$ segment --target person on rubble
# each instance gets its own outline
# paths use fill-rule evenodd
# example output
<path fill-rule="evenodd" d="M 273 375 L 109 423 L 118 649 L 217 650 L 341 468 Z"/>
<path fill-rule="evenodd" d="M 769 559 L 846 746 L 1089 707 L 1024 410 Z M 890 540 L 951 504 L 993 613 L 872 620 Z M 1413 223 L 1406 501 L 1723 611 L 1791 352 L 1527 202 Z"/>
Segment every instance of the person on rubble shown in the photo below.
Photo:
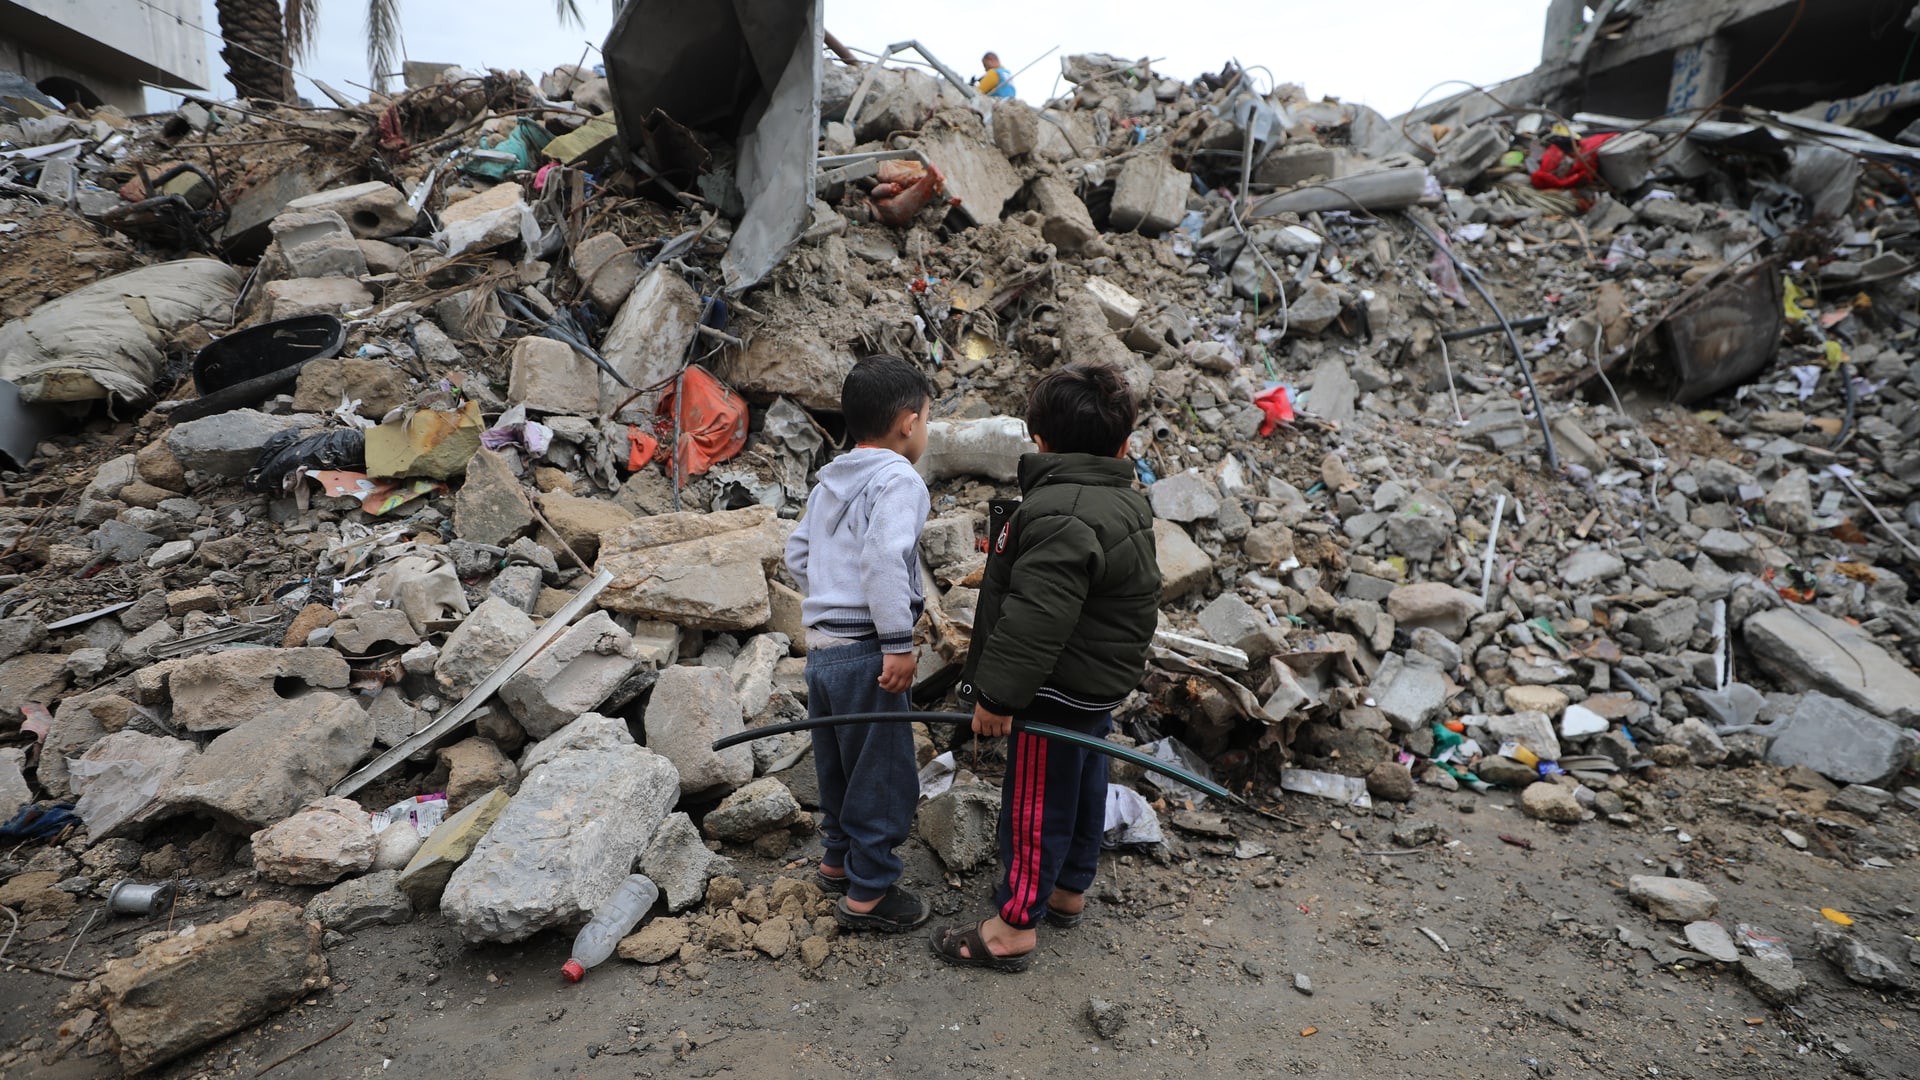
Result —
<path fill-rule="evenodd" d="M 997 98 L 1012 98 L 1016 96 L 1011 74 L 1002 64 L 996 53 L 989 51 L 982 56 L 984 74 L 975 78 L 973 82 L 977 90 L 984 95 Z"/>
<path fill-rule="evenodd" d="M 805 673 L 809 717 L 907 711 L 916 663 L 912 630 L 923 609 L 918 547 L 931 504 L 927 486 L 913 466 L 926 450 L 933 386 L 917 366 L 897 357 L 878 355 L 859 360 L 843 382 L 840 402 L 848 436 L 856 448 L 821 468 L 803 516 L 785 548 L 785 563 L 802 592 L 807 651 Z M 904 864 L 894 850 L 908 838 L 919 799 L 918 764 L 910 725 L 882 722 L 815 728 L 812 747 L 820 794 L 825 851 L 813 877 L 817 886 L 840 894 L 835 919 L 847 929 L 902 933 L 922 925 L 932 914 L 925 900 L 897 884 Z"/>
<path fill-rule="evenodd" d="M 1125 455 L 1137 414 L 1130 384 L 1117 367 L 1108 364 L 1060 368 L 1039 379 L 1030 396 L 1025 422 L 1040 452 L 1022 455 L 1017 473 L 1025 500 L 1009 515 L 994 514 L 972 641 L 960 685 L 961 698 L 974 703 L 973 732 L 1002 737 L 1012 731 L 1015 716 L 1103 738 L 1112 727 L 1112 711 L 1138 686 L 1158 619 L 1160 584 L 1151 508 L 1134 485 L 1134 468 Z M 935 930 L 930 943 L 941 960 L 1014 973 L 1028 967 L 1041 918 L 1063 930 L 1079 923 L 1095 875 L 1105 823 L 1108 758 L 1065 741 L 1051 741 L 1021 732 L 1009 742 L 998 832 L 1002 872 L 992 917 Z"/>

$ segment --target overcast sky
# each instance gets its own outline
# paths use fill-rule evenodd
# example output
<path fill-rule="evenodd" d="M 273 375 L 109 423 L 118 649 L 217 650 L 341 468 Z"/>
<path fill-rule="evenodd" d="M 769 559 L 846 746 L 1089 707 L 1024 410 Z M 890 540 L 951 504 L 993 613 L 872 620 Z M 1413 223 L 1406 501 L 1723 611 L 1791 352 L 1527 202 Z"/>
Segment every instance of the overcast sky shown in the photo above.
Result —
<path fill-rule="evenodd" d="M 985 0 L 939 5 L 884 0 L 826 0 L 826 26 L 852 48 L 878 51 L 888 44 L 916 38 L 949 65 L 972 75 L 982 52 L 993 48 L 1016 71 L 1056 46 L 1061 48 L 1016 80 L 1020 97 L 1037 103 L 1053 93 L 1062 53 L 1095 52 L 1160 59 L 1156 70 L 1183 79 L 1221 68 L 1228 59 L 1269 68 L 1277 81 L 1302 84 L 1313 98 L 1329 95 L 1370 105 L 1391 116 L 1406 110 L 1432 85 L 1452 78 L 1488 84 L 1532 70 L 1539 57 L 1547 0 L 1476 0 L 1472 5 L 1437 5 L 1430 0 L 1154 0 L 1106 0 L 1100 3 L 1051 4 L 1027 0 Z M 404 51 L 409 58 L 481 68 L 518 68 L 533 75 L 587 55 L 593 63 L 611 22 L 612 0 L 578 0 L 586 25 L 562 24 L 547 0 L 402 0 Z M 365 0 L 320 0 L 321 28 L 316 49 L 298 68 L 360 99 L 368 82 L 364 42 Z M 218 41 L 209 39 L 210 68 L 224 76 Z M 218 28 L 213 0 L 203 0 L 205 26 Z M 302 78 L 298 92 L 320 102 L 325 98 Z M 232 93 L 222 80 L 218 93 Z"/>

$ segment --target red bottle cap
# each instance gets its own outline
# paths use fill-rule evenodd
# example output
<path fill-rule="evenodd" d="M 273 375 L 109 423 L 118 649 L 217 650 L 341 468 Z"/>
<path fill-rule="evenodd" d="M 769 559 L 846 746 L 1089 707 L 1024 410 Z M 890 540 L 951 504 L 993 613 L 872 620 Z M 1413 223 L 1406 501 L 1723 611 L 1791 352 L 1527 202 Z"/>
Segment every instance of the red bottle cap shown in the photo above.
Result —
<path fill-rule="evenodd" d="M 586 969 L 577 959 L 570 959 L 562 966 L 561 973 L 569 983 L 577 983 L 583 979 Z"/>

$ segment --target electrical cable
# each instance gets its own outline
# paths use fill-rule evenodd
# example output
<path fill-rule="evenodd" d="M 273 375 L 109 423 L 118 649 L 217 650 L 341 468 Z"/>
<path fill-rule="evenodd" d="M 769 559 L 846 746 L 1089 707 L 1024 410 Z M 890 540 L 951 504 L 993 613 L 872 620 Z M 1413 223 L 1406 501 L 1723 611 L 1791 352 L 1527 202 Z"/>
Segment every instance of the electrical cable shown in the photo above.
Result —
<path fill-rule="evenodd" d="M 1052 725 L 1013 718 L 1013 730 L 1037 737 L 1073 744 L 1172 778 L 1187 786 L 1233 803 L 1245 805 L 1245 801 L 1223 786 L 1140 752 L 1092 735 Z M 778 735 L 860 723 L 938 723 L 960 725 L 972 723 L 973 714 L 932 712 L 874 712 L 815 718 L 749 729 L 714 741 L 710 748 L 715 752 L 748 742 Z"/>
<path fill-rule="evenodd" d="M 1545 405 L 1536 387 L 1531 367 L 1510 321 L 1481 280 L 1476 270 L 1462 260 L 1444 241 L 1410 215 L 1406 218 L 1433 244 L 1437 251 L 1445 255 L 1490 308 L 1501 325 L 1510 346 L 1521 369 L 1533 406 L 1545 446 L 1546 463 L 1550 472 L 1557 474 L 1561 469 L 1555 442 L 1547 422 Z"/>

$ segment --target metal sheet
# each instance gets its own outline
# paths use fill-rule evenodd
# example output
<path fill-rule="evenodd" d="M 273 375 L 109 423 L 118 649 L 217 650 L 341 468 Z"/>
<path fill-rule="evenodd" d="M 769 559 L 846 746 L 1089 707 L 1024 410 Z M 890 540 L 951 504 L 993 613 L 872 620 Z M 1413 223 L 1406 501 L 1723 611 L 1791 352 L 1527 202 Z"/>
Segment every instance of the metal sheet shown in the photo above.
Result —
<path fill-rule="evenodd" d="M 630 0 L 617 16 L 604 48 L 617 121 L 627 143 L 656 109 L 688 127 L 737 140 L 737 180 L 746 208 L 722 265 L 728 290 L 738 292 L 758 282 L 785 256 L 810 222 L 818 135 L 820 69 L 824 38 L 821 0 L 734 0 L 694 5 L 663 0 Z"/>
<path fill-rule="evenodd" d="M 1779 271 L 1769 262 L 1764 262 L 1712 290 L 1665 321 L 1658 331 L 1674 383 L 1673 400 L 1680 404 L 1689 404 L 1752 380 L 1771 363 L 1778 350 L 1784 316 Z"/>

